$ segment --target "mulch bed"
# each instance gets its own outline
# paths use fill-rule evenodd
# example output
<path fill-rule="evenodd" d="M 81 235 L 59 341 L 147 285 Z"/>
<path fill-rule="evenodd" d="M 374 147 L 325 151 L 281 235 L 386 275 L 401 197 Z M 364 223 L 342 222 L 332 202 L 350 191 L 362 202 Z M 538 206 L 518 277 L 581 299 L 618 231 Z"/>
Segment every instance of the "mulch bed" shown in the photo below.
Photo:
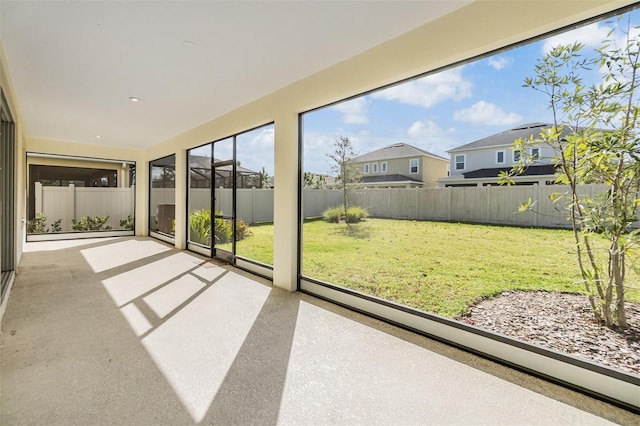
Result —
<path fill-rule="evenodd" d="M 587 297 L 583 295 L 540 291 L 507 291 L 495 298 L 484 300 L 470 308 L 469 313 L 460 319 L 469 324 L 577 357 L 603 364 L 625 372 L 640 375 L 640 303 L 626 303 L 627 320 L 630 327 L 626 330 L 606 328 L 595 323 Z"/>

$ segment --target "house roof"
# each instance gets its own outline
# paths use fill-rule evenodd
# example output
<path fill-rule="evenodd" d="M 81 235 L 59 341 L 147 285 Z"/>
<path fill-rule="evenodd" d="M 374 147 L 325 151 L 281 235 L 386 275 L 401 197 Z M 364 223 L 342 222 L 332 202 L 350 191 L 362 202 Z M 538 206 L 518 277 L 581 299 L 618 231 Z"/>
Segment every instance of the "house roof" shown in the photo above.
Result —
<path fill-rule="evenodd" d="M 365 176 L 361 179 L 359 183 L 377 183 L 375 184 L 384 183 L 412 182 L 420 183 L 424 183 L 417 179 L 409 177 L 399 174 L 390 174 L 388 175 Z"/>
<path fill-rule="evenodd" d="M 445 158 L 440 156 L 405 143 L 397 143 L 374 151 L 360 155 L 354 159 L 357 162 L 377 161 L 419 156 L 426 156 L 449 161 Z"/>
<path fill-rule="evenodd" d="M 464 179 L 471 178 L 478 178 L 497 177 L 499 174 L 501 172 L 510 170 L 510 168 L 485 168 L 463 173 Z M 522 173 L 518 174 L 518 176 L 529 176 L 552 175 L 555 173 L 555 166 L 548 164 L 546 165 L 536 165 L 527 167 Z"/>
<path fill-rule="evenodd" d="M 203 156 L 191 155 L 189 156 L 190 166 L 191 169 L 211 169 L 212 167 L 212 161 L 211 157 Z M 239 165 L 236 165 L 236 171 L 239 173 L 257 174 L 259 172 L 243 167 Z M 215 167 L 220 170 L 231 170 L 232 165 L 227 165 L 223 166 Z M 220 162 L 221 160 L 214 158 L 213 162 Z"/>
<path fill-rule="evenodd" d="M 513 128 L 475 141 L 452 149 L 446 152 L 450 153 L 497 146 L 512 146 L 515 140 L 520 139 L 526 140 L 533 136 L 536 139 L 544 128 L 552 127 L 554 125 L 549 123 L 536 122 L 521 125 Z M 572 132 L 566 127 L 563 131 L 565 135 Z"/>

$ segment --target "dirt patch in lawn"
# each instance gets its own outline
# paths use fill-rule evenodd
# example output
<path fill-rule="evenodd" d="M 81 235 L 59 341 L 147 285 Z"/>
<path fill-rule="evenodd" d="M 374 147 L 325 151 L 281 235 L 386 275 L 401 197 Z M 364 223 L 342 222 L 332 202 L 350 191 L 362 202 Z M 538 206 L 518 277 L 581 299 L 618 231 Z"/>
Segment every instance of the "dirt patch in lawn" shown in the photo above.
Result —
<path fill-rule="evenodd" d="M 606 365 L 627 372 L 640 375 L 640 303 L 627 303 L 626 308 L 629 330 L 614 330 L 594 324 L 587 296 L 554 292 L 536 291 L 508 291 L 494 298 L 485 300 L 471 307 L 468 314 L 459 319 L 478 327 L 490 330 L 534 344 Z"/>

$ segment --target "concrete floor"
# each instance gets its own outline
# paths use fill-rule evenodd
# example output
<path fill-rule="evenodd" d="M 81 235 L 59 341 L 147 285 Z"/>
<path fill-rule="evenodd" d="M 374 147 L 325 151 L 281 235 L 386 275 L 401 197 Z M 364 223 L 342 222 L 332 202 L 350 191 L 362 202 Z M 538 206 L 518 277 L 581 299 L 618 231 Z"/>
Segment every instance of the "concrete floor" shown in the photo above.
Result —
<path fill-rule="evenodd" d="M 147 238 L 113 238 L 78 241 L 27 243 L 2 324 L 1 345 L 0 424 L 92 425 L 283 424 L 309 425 L 526 424 L 640 424 L 640 416 L 429 339 L 303 294 L 284 292 L 251 275 Z"/>

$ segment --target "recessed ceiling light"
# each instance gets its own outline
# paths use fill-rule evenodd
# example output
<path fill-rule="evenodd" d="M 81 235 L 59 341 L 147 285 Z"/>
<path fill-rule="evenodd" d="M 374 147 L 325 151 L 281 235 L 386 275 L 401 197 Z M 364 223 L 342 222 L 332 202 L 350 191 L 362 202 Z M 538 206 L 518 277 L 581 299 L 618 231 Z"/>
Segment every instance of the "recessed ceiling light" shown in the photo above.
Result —
<path fill-rule="evenodd" d="M 97 138 L 95 139 L 101 139 L 101 136 L 99 135 L 94 136 Z"/>
<path fill-rule="evenodd" d="M 130 98 L 129 96 L 129 100 L 132 102 L 139 102 L 140 100 L 139 98 L 131 96 Z"/>
<path fill-rule="evenodd" d="M 182 45 L 186 48 L 190 48 L 195 46 L 195 43 L 191 41 L 187 40 L 186 40 L 182 42 Z"/>

